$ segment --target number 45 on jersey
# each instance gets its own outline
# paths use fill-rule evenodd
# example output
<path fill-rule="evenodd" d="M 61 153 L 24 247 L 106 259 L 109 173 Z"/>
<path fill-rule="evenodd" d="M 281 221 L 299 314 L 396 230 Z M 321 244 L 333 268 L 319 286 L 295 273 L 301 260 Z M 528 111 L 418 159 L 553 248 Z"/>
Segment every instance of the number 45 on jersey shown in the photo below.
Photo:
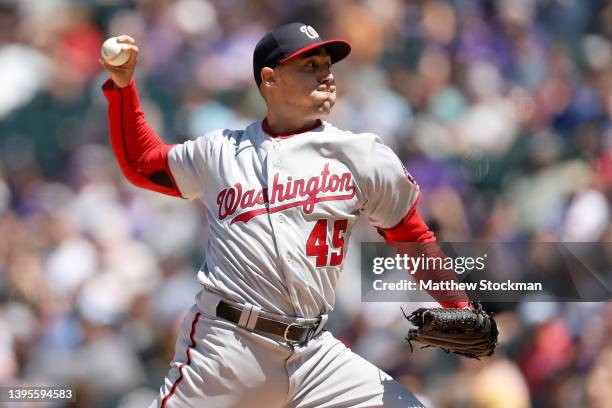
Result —
<path fill-rule="evenodd" d="M 342 263 L 344 255 L 344 247 L 345 235 L 347 228 L 348 220 L 344 219 L 336 220 L 319 219 L 316 223 L 308 239 L 306 246 L 306 255 L 310 257 L 315 257 L 316 263 L 316 267 L 337 266 Z M 331 245 L 331 251 L 327 243 L 328 227 L 333 222 L 333 227 Z"/>

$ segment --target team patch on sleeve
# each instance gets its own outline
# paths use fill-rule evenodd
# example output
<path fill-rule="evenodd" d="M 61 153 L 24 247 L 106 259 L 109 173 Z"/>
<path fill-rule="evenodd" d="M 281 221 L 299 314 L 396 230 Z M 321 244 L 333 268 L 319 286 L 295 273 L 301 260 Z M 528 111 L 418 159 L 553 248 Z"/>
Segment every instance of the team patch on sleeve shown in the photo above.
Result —
<path fill-rule="evenodd" d="M 405 174 L 408 180 L 413 184 L 417 186 L 419 186 L 418 185 L 415 180 L 403 164 L 402 163 L 402 167 Z"/>

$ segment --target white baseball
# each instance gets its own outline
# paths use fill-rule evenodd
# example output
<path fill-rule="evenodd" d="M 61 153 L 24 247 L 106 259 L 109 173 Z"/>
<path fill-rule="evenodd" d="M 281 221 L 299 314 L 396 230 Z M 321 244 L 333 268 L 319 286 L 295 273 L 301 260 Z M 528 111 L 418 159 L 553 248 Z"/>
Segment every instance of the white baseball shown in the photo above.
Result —
<path fill-rule="evenodd" d="M 130 56 L 130 52 L 122 48 L 122 43 L 117 42 L 117 37 L 110 37 L 102 44 L 101 51 L 101 56 L 104 61 L 110 65 L 115 66 L 119 66 L 124 64 L 128 61 Z"/>

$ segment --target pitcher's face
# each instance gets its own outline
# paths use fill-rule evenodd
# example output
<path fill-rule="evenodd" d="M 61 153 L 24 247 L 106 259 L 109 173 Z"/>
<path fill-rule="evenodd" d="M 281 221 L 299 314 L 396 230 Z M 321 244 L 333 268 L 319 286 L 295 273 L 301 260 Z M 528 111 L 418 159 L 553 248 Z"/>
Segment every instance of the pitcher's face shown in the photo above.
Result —
<path fill-rule="evenodd" d="M 336 100 L 336 87 L 333 75 L 331 71 L 331 59 L 324 48 L 320 47 L 310 52 L 296 57 L 280 65 L 275 68 L 279 95 L 278 102 L 294 109 L 298 109 L 308 116 L 314 115 L 318 117 L 323 114 L 329 114 Z"/>

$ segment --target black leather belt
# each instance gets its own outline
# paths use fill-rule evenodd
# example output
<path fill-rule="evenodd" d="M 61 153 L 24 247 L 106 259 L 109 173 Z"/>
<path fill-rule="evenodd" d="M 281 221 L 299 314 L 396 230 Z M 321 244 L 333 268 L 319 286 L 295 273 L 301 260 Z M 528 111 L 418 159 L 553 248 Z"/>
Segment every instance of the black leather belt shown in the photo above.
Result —
<path fill-rule="evenodd" d="M 255 324 L 254 331 L 279 336 L 289 343 L 305 343 L 313 337 L 317 329 L 319 324 L 299 324 L 291 323 L 289 324 L 264 317 L 260 315 Z M 242 312 L 241 308 L 231 305 L 221 299 L 216 309 L 216 315 L 233 323 L 238 324 Z"/>

